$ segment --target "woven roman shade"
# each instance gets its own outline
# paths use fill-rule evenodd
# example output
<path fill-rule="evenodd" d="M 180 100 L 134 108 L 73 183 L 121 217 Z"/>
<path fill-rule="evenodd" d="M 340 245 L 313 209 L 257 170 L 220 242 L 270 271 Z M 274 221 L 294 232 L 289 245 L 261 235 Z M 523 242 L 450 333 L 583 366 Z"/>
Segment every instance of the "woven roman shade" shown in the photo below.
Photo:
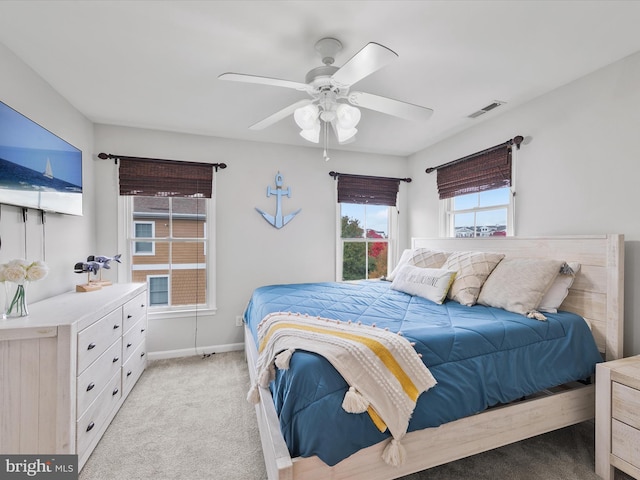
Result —
<path fill-rule="evenodd" d="M 338 203 L 366 204 L 379 205 L 396 206 L 397 195 L 401 179 L 390 178 L 340 174 L 337 178 L 338 198 Z"/>
<path fill-rule="evenodd" d="M 437 185 L 440 200 L 462 195 L 511 186 L 512 160 L 512 145 L 508 142 L 454 161 L 448 166 L 439 167 L 437 171 Z"/>
<path fill-rule="evenodd" d="M 187 162 L 129 157 L 120 159 L 119 173 L 120 195 L 137 196 L 188 197 L 212 198 L 213 173 L 214 165 L 205 163 Z"/>

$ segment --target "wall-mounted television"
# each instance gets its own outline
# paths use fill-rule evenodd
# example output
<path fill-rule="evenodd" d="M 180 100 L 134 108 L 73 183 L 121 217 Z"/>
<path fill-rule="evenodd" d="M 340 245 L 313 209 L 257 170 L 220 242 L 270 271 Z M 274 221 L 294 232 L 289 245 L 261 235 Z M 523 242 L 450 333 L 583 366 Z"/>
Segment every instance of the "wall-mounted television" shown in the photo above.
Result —
<path fill-rule="evenodd" d="M 7 204 L 53 212 L 75 215 L 82 215 L 82 152 L 75 147 L 0 101 L 0 204 Z"/>

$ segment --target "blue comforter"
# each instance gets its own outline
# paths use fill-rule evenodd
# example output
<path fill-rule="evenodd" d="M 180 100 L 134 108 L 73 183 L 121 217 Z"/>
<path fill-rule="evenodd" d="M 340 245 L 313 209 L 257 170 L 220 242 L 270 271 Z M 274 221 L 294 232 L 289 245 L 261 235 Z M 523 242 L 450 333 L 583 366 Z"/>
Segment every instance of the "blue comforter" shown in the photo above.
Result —
<path fill-rule="evenodd" d="M 567 312 L 546 314 L 548 321 L 540 321 L 499 309 L 477 305 L 469 308 L 451 300 L 439 305 L 425 299 L 391 290 L 389 281 L 363 281 L 354 283 L 319 283 L 264 286 L 255 290 L 245 312 L 245 318 L 256 341 L 258 323 L 270 312 L 297 312 L 345 321 L 357 321 L 400 332 L 411 341 L 439 384 L 419 397 L 408 431 L 432 427 L 480 412 L 493 405 L 505 403 L 566 382 L 589 378 L 601 358 L 589 328 L 580 316 Z M 292 357 L 289 370 L 278 372 L 271 388 L 283 435 L 292 457 L 316 455 L 329 465 L 334 465 L 359 450 L 388 438 L 390 433 L 378 431 L 367 414 L 349 414 L 340 407 L 348 386 L 331 364 L 319 355 L 298 350 Z"/>

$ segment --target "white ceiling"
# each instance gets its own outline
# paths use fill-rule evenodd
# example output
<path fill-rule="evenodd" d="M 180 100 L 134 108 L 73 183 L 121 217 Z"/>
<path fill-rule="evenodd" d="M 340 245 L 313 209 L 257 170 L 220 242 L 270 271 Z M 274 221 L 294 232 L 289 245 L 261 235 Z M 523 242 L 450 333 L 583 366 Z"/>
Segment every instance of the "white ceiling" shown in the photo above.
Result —
<path fill-rule="evenodd" d="M 221 81 L 216 78 L 223 72 L 244 73 L 304 82 L 306 72 L 322 64 L 313 44 L 325 36 L 338 38 L 344 45 L 335 62 L 339 67 L 372 40 L 397 52 L 400 58 L 356 84 L 355 89 L 435 109 L 434 115 L 425 123 L 415 123 L 363 109 L 357 140 L 343 149 L 406 156 L 640 50 L 640 1 L 525 1 L 236 1 L 23 1 L 0 0 L 0 40 L 93 122 L 296 145 L 313 146 L 301 138 L 291 116 L 262 131 L 249 131 L 248 126 L 305 97 L 305 93 L 277 87 Z M 496 100 L 508 103 L 474 121 L 466 116 Z"/>

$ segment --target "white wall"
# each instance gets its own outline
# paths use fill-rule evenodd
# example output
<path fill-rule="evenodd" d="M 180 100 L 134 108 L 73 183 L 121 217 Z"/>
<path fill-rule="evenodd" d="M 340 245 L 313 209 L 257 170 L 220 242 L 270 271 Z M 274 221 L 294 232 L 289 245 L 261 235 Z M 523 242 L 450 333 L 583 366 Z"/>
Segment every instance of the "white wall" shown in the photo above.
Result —
<path fill-rule="evenodd" d="M 409 191 L 409 236 L 438 236 L 438 204 L 435 173 L 427 175 L 424 170 L 502 142 L 519 134 L 531 139 L 518 153 L 516 160 L 516 236 L 579 234 L 624 233 L 625 240 L 625 355 L 640 354 L 640 297 L 636 293 L 640 287 L 640 216 L 638 212 L 639 199 L 640 147 L 638 132 L 640 124 L 640 52 L 503 114 L 486 120 L 458 135 L 410 157 L 410 174 L 417 186 Z"/>
<path fill-rule="evenodd" d="M 83 152 L 83 217 L 48 213 L 44 230 L 37 210 L 29 210 L 26 225 L 22 220 L 21 208 L 1 204 L 0 234 L 2 242 L 0 250 L 0 264 L 16 258 L 25 258 L 39 261 L 46 252 L 46 262 L 50 268 L 50 273 L 46 278 L 28 285 L 27 300 L 32 302 L 74 289 L 76 283 L 81 283 L 81 277 L 73 272 L 74 264 L 92 254 L 95 244 L 93 176 L 93 167 L 90 157 L 93 147 L 93 137 L 92 124 L 9 50 L 0 43 L 0 100 L 75 146 Z M 5 299 L 0 292 L 0 302 Z"/>
<path fill-rule="evenodd" d="M 253 289 L 264 284 L 322 281 L 332 281 L 335 277 L 335 254 L 336 214 L 335 181 L 327 174 L 333 170 L 341 172 L 406 177 L 407 158 L 331 151 L 331 161 L 324 162 L 321 149 L 296 147 L 103 125 L 95 125 L 95 155 L 101 152 L 125 155 L 227 164 L 227 168 L 216 175 L 216 242 L 217 312 L 213 317 L 198 316 L 197 343 L 200 347 L 214 346 L 218 348 L 242 342 L 242 329 L 235 326 L 235 317 L 242 314 Z M 98 248 L 109 255 L 115 254 L 117 246 L 116 224 L 117 200 L 116 168 L 113 161 L 96 161 L 97 186 Z M 149 327 L 149 350 L 153 352 L 188 349 L 194 346 L 195 322 L 191 317 L 167 320 L 151 319 Z M 255 208 L 275 213 L 275 199 L 266 197 L 267 186 L 275 187 L 275 176 L 278 171 L 284 176 L 284 188 L 291 187 L 291 198 L 283 198 L 283 211 L 285 215 L 299 208 L 303 209 L 292 221 L 281 229 L 274 228 L 261 217 Z"/>

